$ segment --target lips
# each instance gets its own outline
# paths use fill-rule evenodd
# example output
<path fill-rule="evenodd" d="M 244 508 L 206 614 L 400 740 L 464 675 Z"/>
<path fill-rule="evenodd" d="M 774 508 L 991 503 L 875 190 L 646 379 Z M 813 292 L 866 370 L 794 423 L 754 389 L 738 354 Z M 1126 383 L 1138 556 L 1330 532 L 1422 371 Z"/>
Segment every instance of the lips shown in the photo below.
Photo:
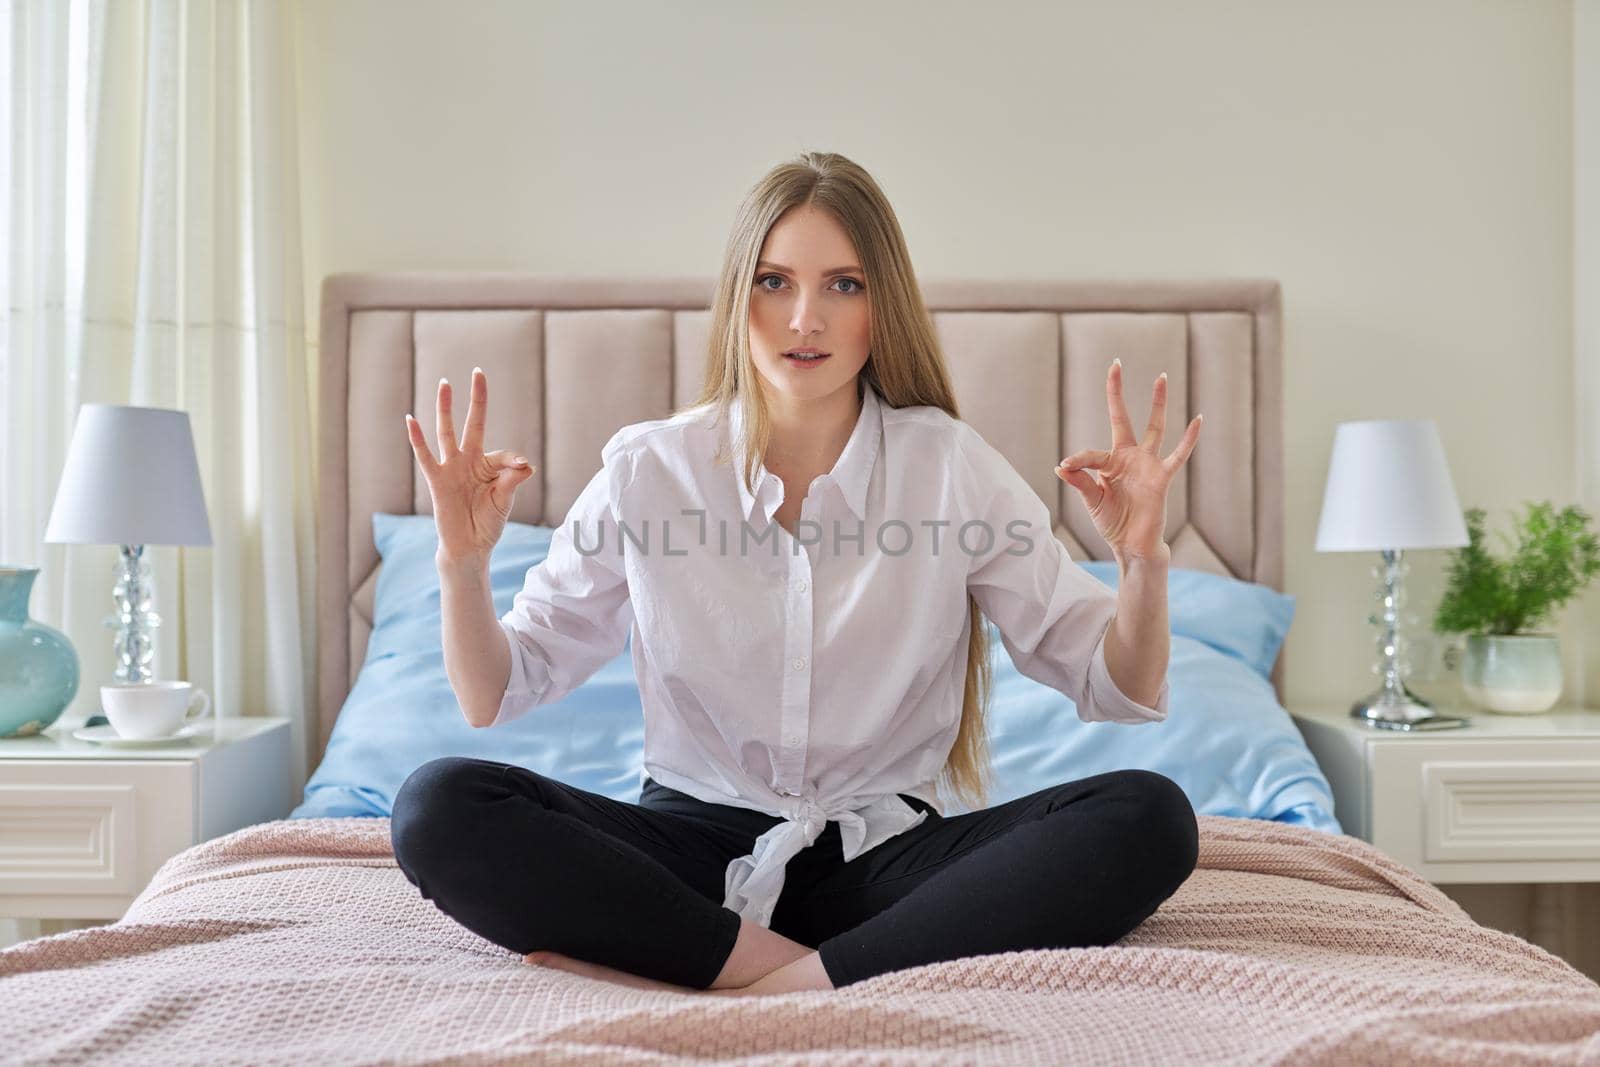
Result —
<path fill-rule="evenodd" d="M 804 351 L 790 351 L 783 354 L 785 358 L 793 362 L 804 363 L 812 363 L 819 362 L 827 358 L 832 353 L 820 353 Z"/>

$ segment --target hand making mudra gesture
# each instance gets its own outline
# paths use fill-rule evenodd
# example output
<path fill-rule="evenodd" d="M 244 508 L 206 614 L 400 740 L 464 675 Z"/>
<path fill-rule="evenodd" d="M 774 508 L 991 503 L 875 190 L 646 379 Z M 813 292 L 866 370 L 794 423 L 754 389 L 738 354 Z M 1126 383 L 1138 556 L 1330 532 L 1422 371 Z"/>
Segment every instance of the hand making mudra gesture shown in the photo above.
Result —
<path fill-rule="evenodd" d="M 1140 559 L 1170 564 L 1170 550 L 1164 539 L 1167 494 L 1170 484 L 1196 445 L 1203 416 L 1195 415 L 1174 451 L 1164 459 L 1158 457 L 1166 422 L 1167 375 L 1163 372 L 1154 383 L 1151 414 L 1142 440 L 1135 439 L 1122 392 L 1122 370 L 1119 358 L 1108 369 L 1107 394 L 1112 432 L 1111 450 L 1084 449 L 1065 458 L 1056 469 L 1057 475 L 1078 491 L 1096 527 L 1122 565 Z"/>
<path fill-rule="evenodd" d="M 487 560 L 506 527 L 516 488 L 537 470 L 523 457 L 503 448 L 486 454 L 482 449 L 488 397 L 487 377 L 480 368 L 474 368 L 464 434 L 458 446 L 451 409 L 451 387 L 446 379 L 440 379 L 437 397 L 437 429 L 439 457 L 436 461 L 414 416 L 405 415 L 409 440 L 428 485 L 439 538 L 438 558 L 451 563 Z"/>

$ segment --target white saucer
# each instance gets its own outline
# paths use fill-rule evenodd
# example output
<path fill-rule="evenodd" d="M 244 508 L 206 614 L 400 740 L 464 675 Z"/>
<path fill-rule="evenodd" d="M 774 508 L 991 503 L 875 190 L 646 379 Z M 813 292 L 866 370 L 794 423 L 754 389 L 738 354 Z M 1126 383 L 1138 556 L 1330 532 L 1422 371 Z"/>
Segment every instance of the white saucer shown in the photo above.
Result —
<path fill-rule="evenodd" d="M 209 719 L 188 724 L 172 734 L 164 737 L 141 739 L 124 737 L 116 733 L 115 728 L 109 724 L 103 724 L 90 727 L 81 727 L 74 730 L 71 735 L 77 739 L 110 745 L 135 747 L 144 746 L 157 746 L 186 740 L 202 732 L 211 726 Z"/>

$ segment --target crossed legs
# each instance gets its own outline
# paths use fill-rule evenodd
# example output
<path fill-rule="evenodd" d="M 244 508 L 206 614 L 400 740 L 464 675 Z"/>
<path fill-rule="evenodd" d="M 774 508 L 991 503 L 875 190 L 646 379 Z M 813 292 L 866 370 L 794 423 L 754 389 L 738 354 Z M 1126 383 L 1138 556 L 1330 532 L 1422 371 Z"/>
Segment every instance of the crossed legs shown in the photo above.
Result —
<path fill-rule="evenodd" d="M 1013 949 L 1111 943 L 1140 923 L 1193 871 L 1198 849 L 1194 812 L 1177 784 L 1153 771 L 1117 771 L 1056 786 L 983 811 L 927 820 L 848 863 L 838 863 L 837 829 L 830 826 L 835 863 L 805 894 L 782 901 L 772 923 L 796 938 L 751 923 L 720 904 L 726 863 L 747 850 L 750 841 L 678 815 L 614 801 L 515 766 L 465 757 L 444 757 L 417 768 L 396 796 L 391 834 L 399 867 L 427 898 L 467 928 L 538 963 L 639 986 L 739 995 L 833 988 L 907 966 Z"/>

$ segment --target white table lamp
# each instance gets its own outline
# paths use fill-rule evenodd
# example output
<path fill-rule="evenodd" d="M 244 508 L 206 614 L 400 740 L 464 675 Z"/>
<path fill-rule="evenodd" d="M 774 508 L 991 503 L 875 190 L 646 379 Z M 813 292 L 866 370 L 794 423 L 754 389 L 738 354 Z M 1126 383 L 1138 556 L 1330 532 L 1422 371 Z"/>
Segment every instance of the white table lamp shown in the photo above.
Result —
<path fill-rule="evenodd" d="M 1315 545 L 1318 552 L 1380 551 L 1384 566 L 1371 571 L 1383 581 L 1377 596 L 1383 606 L 1382 614 L 1369 616 L 1368 621 L 1380 627 L 1378 672 L 1383 680 L 1378 690 L 1352 705 L 1351 714 L 1374 726 L 1400 730 L 1464 727 L 1469 719 L 1435 713 L 1431 704 L 1408 690 L 1403 678 L 1410 665 L 1403 660 L 1400 632 L 1404 549 L 1463 547 L 1470 542 L 1437 429 L 1432 419 L 1346 421 L 1337 425 Z"/>
<path fill-rule="evenodd" d="M 150 682 L 153 648 L 150 632 L 161 620 L 150 608 L 149 562 L 142 557 L 146 544 L 205 546 L 212 543 L 189 418 L 184 411 L 108 404 L 81 405 L 44 538 L 47 543 L 120 545 L 113 595 L 117 610 L 105 622 L 117 630 L 115 682 Z"/>

